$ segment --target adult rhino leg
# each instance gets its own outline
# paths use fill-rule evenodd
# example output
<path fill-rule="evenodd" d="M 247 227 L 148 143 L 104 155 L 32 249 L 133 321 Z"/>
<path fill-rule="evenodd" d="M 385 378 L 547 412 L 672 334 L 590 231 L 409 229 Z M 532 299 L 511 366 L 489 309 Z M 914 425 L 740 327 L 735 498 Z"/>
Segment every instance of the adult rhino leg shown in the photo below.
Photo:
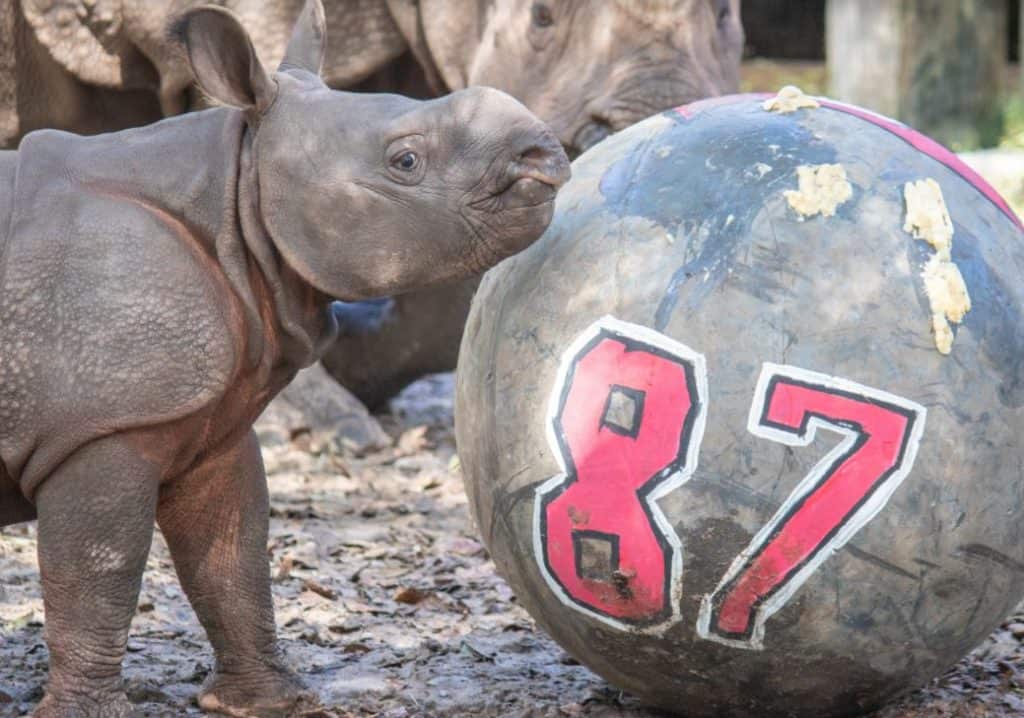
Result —
<path fill-rule="evenodd" d="M 35 718 L 123 718 L 136 715 L 122 690 L 121 668 L 131 621 L 136 609 L 141 579 L 151 542 L 160 468 L 142 458 L 126 441 L 116 436 L 90 443 L 66 460 L 36 491 L 35 501 L 39 516 L 38 549 L 45 610 L 45 631 L 50 653 L 50 673 L 45 697 L 34 713 Z"/>
<path fill-rule="evenodd" d="M 481 278 L 475 277 L 458 283 L 398 296 L 384 304 L 374 301 L 336 304 L 340 330 L 339 338 L 321 360 L 329 373 L 371 409 L 379 408 L 408 384 L 427 374 L 454 370 L 460 343 L 471 300 Z"/>
<path fill-rule="evenodd" d="M 284 716 L 304 693 L 302 684 L 285 666 L 277 646 L 267 555 L 269 501 L 265 474 L 256 435 L 251 431 L 236 445 L 163 489 L 156 516 L 167 542 L 180 580 L 215 650 L 216 668 L 201 690 L 198 704 L 204 709 L 233 716 Z"/>

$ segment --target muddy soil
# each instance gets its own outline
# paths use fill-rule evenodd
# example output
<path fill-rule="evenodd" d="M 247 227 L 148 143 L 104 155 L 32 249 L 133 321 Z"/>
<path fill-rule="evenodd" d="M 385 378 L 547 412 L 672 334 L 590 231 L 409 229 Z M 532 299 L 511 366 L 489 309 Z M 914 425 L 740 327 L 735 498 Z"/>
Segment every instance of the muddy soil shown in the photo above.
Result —
<path fill-rule="evenodd" d="M 471 527 L 453 444 L 450 411 L 450 377 L 421 384 L 393 407 L 396 414 L 379 417 L 394 444 L 362 455 L 336 436 L 314 432 L 291 436 L 269 430 L 261 434 L 272 494 L 270 558 L 274 579 L 273 590 L 282 641 L 291 662 L 322 698 L 322 708 L 304 710 L 306 718 L 376 716 L 381 718 L 536 717 L 608 717 L 653 718 L 661 714 L 646 710 L 578 664 L 535 627 L 493 567 Z M 201 630 L 178 585 L 163 539 L 156 535 L 129 644 L 126 668 L 128 694 L 144 716 L 200 716 L 193 697 L 211 667 L 211 655 Z M 33 524 L 0 530 L 0 718 L 23 716 L 41 696 L 47 661 Z M 982 647 L 924 690 L 881 712 L 876 718 L 1024 716 L 1024 616 L 1010 618 Z"/>

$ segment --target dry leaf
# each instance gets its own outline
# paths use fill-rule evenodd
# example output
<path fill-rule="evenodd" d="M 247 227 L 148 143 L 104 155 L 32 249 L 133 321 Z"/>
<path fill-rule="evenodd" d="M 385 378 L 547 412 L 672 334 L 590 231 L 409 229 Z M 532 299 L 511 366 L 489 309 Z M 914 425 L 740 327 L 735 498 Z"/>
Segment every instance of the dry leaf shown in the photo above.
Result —
<path fill-rule="evenodd" d="M 425 592 L 413 587 L 401 587 L 394 593 L 393 600 L 399 603 L 410 605 L 415 605 L 420 603 L 429 595 Z"/>
<path fill-rule="evenodd" d="M 330 588 L 319 583 L 312 579 L 305 579 L 303 582 L 304 588 L 329 600 L 336 600 L 338 596 L 337 592 Z"/>

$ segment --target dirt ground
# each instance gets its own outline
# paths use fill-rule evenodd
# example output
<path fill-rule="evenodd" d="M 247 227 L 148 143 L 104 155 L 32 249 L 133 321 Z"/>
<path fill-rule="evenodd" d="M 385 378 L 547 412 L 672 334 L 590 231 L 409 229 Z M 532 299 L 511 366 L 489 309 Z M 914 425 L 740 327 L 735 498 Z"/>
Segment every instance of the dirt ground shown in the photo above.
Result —
<path fill-rule="evenodd" d="M 485 717 L 609 717 L 652 718 L 661 714 L 645 710 L 581 666 L 536 628 L 493 567 L 471 527 L 454 449 L 451 426 L 450 376 L 421 383 L 380 420 L 394 444 L 362 455 L 330 435 L 302 433 L 289 440 L 281 432 L 261 432 L 272 495 L 270 557 L 278 624 L 288 657 L 321 698 L 324 707 L 303 712 L 307 718 L 374 716 L 382 718 Z M 129 696 L 145 716 L 200 715 L 193 698 L 211 665 L 211 654 L 200 628 L 178 586 L 164 541 L 156 536 L 129 644 L 126 671 Z M 41 696 L 47 658 L 33 524 L 0 530 L 0 718 L 24 715 Z M 878 714 L 876 718 L 985 717 L 1024 715 L 1024 616 L 1010 618 L 982 647 L 929 687 Z"/>

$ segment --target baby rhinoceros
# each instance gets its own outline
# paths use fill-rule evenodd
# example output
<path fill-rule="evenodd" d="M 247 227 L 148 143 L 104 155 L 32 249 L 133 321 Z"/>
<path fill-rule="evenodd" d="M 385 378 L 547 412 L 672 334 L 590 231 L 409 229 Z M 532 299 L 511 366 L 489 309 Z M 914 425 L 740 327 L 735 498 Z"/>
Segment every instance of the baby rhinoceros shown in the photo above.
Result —
<path fill-rule="evenodd" d="M 433 101 L 330 91 L 318 77 L 326 36 L 320 0 L 307 1 L 278 72 L 266 72 L 237 18 L 217 6 L 192 10 L 175 25 L 200 87 L 223 106 L 126 132 L 86 138 L 50 130 L 29 134 L 17 152 L 0 152 L 0 525 L 38 517 L 38 544 L 50 655 L 50 682 L 35 715 L 50 718 L 110 718 L 133 715 L 121 684 L 121 665 L 155 519 L 166 537 L 180 579 L 214 647 L 217 666 L 199 694 L 202 708 L 235 716 L 283 715 L 303 691 L 277 650 L 266 553 L 268 512 L 266 479 L 251 424 L 272 396 L 327 346 L 335 329 L 329 302 L 390 295 L 476 274 L 534 242 L 550 222 L 556 190 L 569 176 L 568 162 L 553 133 L 516 101 L 496 90 L 473 88 Z"/>

